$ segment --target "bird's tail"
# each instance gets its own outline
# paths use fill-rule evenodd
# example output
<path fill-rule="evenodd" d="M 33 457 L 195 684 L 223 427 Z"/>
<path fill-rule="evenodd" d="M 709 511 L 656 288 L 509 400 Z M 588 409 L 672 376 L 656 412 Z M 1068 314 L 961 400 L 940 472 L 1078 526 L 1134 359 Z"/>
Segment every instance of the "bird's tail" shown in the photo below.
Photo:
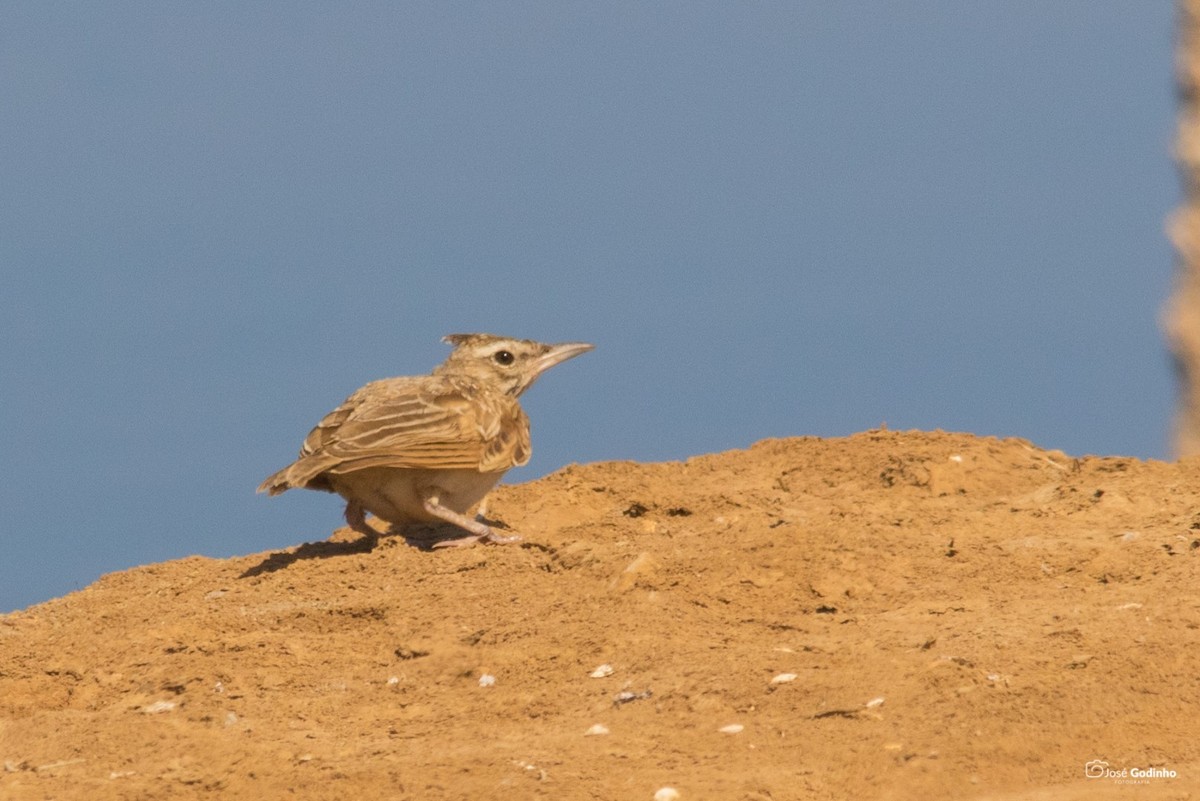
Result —
<path fill-rule="evenodd" d="M 258 493 L 266 493 L 271 496 L 278 495 L 295 486 L 289 479 L 289 474 L 291 469 L 291 465 L 283 469 L 268 477 L 257 489 Z"/>
<path fill-rule="evenodd" d="M 258 488 L 259 493 L 266 493 L 273 496 L 294 488 L 302 488 L 330 492 L 335 492 L 325 472 L 338 461 L 325 458 L 302 455 L 301 458 L 267 478 Z"/>

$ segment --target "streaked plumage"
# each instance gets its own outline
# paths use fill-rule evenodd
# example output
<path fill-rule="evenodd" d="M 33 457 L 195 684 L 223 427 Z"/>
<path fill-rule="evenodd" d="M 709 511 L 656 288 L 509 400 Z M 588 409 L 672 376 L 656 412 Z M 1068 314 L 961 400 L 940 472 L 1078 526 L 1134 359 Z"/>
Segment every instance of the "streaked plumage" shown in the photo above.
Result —
<path fill-rule="evenodd" d="M 302 444 L 298 460 L 265 480 L 258 491 L 276 495 L 294 487 L 336 492 L 347 499 L 346 518 L 355 529 L 372 538 L 375 532 L 363 520 L 363 510 L 393 524 L 449 522 L 469 530 L 475 539 L 503 540 L 480 522 L 463 517 L 511 467 L 525 465 L 531 454 L 529 422 L 517 399 L 548 368 L 593 348 L 585 343 L 546 344 L 485 334 L 458 334 L 444 338 L 456 349 L 431 375 L 382 379 L 360 388 L 319 422 Z"/>

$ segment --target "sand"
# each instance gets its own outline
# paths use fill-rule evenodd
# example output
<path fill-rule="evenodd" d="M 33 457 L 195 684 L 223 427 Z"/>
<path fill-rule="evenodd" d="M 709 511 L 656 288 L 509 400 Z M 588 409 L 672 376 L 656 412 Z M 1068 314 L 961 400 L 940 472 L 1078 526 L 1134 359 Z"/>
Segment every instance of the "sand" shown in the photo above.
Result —
<path fill-rule="evenodd" d="M 220 560 L 196 557 L 109 574 L 84 590 L 0 618 L 0 799 L 645 799 L 735 799 L 1180 799 L 1200 797 L 1200 583 L 1200 458 L 1173 463 L 1071 456 L 1018 441 L 936 432 L 872 431 L 841 439 L 789 438 L 676 463 L 573 465 L 533 483 L 500 487 L 487 513 L 525 536 L 523 544 L 427 551 L 390 536 L 366 552 L 347 529 L 286 551 Z"/>

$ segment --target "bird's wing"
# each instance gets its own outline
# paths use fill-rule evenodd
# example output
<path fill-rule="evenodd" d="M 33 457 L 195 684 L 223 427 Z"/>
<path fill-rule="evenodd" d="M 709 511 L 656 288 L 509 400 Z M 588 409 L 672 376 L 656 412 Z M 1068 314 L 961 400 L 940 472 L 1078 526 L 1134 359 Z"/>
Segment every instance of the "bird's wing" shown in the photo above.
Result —
<path fill-rule="evenodd" d="M 302 486 L 325 489 L 324 473 L 340 474 L 372 467 L 447 469 L 471 469 L 492 473 L 527 463 L 531 451 L 528 421 L 515 399 L 480 386 L 444 377 L 390 378 L 364 386 L 321 420 L 304 441 L 298 461 L 264 482 L 262 489 L 273 493 Z"/>

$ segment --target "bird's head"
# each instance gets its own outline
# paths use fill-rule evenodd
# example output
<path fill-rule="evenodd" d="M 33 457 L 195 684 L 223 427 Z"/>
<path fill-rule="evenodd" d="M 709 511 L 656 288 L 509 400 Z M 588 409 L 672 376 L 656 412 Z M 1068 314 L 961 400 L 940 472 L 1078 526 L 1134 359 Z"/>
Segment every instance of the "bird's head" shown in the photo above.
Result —
<path fill-rule="evenodd" d="M 548 344 L 481 333 L 447 335 L 442 340 L 455 347 L 449 357 L 434 370 L 434 374 L 449 374 L 464 375 L 500 388 L 507 394 L 518 396 L 530 387 L 543 372 L 564 361 L 592 349 L 594 345 L 577 342 Z"/>

